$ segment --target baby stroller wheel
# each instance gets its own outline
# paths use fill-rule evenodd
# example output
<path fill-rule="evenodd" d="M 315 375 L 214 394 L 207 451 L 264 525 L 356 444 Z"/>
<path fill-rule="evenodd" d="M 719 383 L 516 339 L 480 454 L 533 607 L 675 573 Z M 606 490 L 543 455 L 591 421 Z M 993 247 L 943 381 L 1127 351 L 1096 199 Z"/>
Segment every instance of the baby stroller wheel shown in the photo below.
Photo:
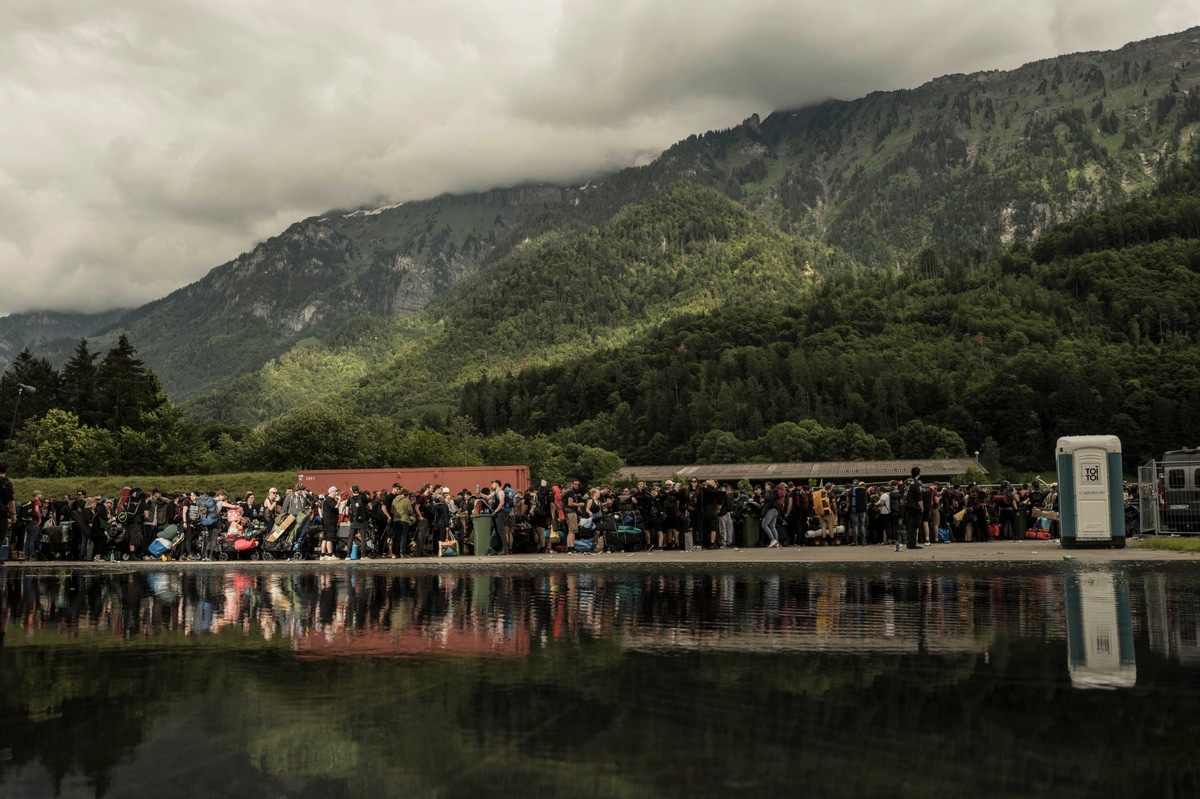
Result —
<path fill-rule="evenodd" d="M 269 561 L 274 559 L 274 555 L 269 552 L 263 551 L 261 554 L 261 560 L 265 561 Z"/>
<path fill-rule="evenodd" d="M 131 558 L 131 553 L 127 552 L 122 553 L 120 560 L 125 561 L 129 561 Z"/>
<path fill-rule="evenodd" d="M 221 551 L 218 558 L 222 561 L 229 561 L 229 552 Z"/>
<path fill-rule="evenodd" d="M 250 559 L 252 561 L 259 561 L 261 558 L 261 554 L 257 551 L 251 552 Z"/>
<path fill-rule="evenodd" d="M 95 554 L 92 559 L 95 562 L 103 562 L 104 559 L 103 556 L 99 554 Z"/>

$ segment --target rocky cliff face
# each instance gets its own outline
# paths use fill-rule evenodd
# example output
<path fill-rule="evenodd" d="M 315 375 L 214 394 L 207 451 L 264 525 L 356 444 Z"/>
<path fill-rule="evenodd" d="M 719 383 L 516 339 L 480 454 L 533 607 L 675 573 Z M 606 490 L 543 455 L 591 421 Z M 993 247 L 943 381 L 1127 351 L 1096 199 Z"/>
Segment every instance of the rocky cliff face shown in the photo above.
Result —
<path fill-rule="evenodd" d="M 497 244 L 531 218 L 567 200 L 572 190 L 541 185 L 489 191 L 477 195 L 448 196 L 383 208 L 335 212 L 297 222 L 281 233 L 165 298 L 92 326 L 81 334 L 98 340 L 98 348 L 125 331 L 149 366 L 154 368 L 172 398 L 178 400 L 215 388 L 230 376 L 257 369 L 304 338 L 319 336 L 358 316 L 387 317 L 414 313 L 467 277 L 474 275 Z"/>

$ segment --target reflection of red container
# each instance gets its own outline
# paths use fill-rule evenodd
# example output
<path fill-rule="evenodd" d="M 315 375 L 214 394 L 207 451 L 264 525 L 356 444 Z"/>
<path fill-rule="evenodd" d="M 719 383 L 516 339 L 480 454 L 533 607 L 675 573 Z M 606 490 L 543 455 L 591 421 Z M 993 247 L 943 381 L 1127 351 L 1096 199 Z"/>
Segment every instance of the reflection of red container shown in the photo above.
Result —
<path fill-rule="evenodd" d="M 455 495 L 465 487 L 473 492 L 476 486 L 488 486 L 494 478 L 500 480 L 501 484 L 510 483 L 515 490 L 524 491 L 530 486 L 530 470 L 528 466 L 509 465 L 505 466 L 406 468 L 387 469 L 339 470 L 319 470 L 303 471 L 298 474 L 298 483 L 313 493 L 323 493 L 332 485 L 337 486 L 340 492 L 348 492 L 352 485 L 358 485 L 362 491 L 388 490 L 395 482 L 412 491 L 420 490 L 425 483 L 448 486 Z"/>

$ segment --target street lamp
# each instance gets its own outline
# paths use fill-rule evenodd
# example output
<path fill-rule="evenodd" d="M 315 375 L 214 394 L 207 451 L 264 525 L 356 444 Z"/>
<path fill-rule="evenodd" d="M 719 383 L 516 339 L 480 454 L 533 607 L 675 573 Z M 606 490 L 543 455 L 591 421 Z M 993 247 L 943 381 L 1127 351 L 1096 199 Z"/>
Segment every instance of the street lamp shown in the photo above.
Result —
<path fill-rule="evenodd" d="M 17 383 L 17 399 L 14 405 L 14 411 L 12 421 L 10 427 L 10 433 L 5 446 L 5 452 L 8 452 L 15 429 L 20 399 L 22 395 L 27 393 L 31 396 L 36 395 L 36 388 L 28 385 Z"/>

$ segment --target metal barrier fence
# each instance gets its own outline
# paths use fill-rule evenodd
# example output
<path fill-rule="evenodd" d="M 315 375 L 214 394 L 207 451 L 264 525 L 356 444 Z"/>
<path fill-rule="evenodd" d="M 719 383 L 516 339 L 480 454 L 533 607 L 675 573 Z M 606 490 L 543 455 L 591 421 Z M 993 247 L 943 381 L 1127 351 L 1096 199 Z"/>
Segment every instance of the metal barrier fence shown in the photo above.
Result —
<path fill-rule="evenodd" d="M 1184 460 L 1150 461 L 1138 469 L 1138 488 L 1139 532 L 1157 534 L 1200 534 L 1200 463 Z"/>

